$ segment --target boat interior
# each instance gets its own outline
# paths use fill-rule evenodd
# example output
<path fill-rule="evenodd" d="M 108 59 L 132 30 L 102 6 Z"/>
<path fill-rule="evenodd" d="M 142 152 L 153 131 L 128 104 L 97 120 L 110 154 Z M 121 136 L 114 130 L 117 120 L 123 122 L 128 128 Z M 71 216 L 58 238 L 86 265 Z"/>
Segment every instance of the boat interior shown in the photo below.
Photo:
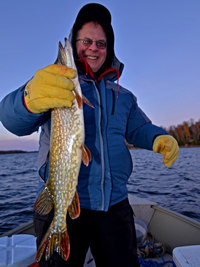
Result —
<path fill-rule="evenodd" d="M 141 266 L 149 266 L 145 264 L 149 261 L 155 261 L 162 264 L 163 261 L 167 262 L 164 266 L 170 267 L 173 266 L 171 262 L 173 259 L 173 252 L 176 248 L 183 247 L 189 248 L 198 247 L 200 252 L 200 222 L 199 222 L 175 212 L 162 207 L 153 202 L 146 199 L 137 197 L 129 193 L 129 201 L 132 208 L 134 212 L 134 216 L 136 229 L 136 234 L 138 229 L 142 237 L 142 242 L 140 239 L 140 244 L 142 253 L 140 259 L 141 257 Z M 14 235 L 35 235 L 33 227 L 33 223 L 34 222 L 30 221 L 14 229 L 7 232 L 0 236 L 0 238 L 5 237 L 5 236 L 10 237 Z M 88 251 L 84 267 L 96 267 L 90 251 Z M 154 248 L 154 254 L 150 253 L 152 247 L 145 245 L 147 241 L 152 241 L 154 245 L 158 244 L 157 249 Z M 199 265 L 195 265 L 200 267 L 200 254 L 199 257 Z M 159 252 L 158 247 L 164 249 Z M 151 236 L 151 240 L 147 238 Z M 141 248 L 144 244 L 144 249 Z"/>

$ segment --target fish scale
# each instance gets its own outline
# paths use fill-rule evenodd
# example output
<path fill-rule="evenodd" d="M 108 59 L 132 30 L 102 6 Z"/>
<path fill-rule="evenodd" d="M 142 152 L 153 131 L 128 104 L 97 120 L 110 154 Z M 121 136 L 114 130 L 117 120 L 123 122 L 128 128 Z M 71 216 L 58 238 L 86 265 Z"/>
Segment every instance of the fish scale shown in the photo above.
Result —
<path fill-rule="evenodd" d="M 80 213 L 80 209 L 78 195 L 76 189 L 80 167 L 82 159 L 85 165 L 87 166 L 91 160 L 91 155 L 88 149 L 84 144 L 85 135 L 82 102 L 82 94 L 77 76 L 73 80 L 75 87 L 75 91 L 74 91 L 76 98 L 73 102 L 71 108 L 56 108 L 51 111 L 51 135 L 50 146 L 49 169 L 49 178 L 44 188 L 38 198 L 33 208 L 40 214 L 48 214 L 54 206 L 54 215 L 53 220 L 50 226 L 42 240 L 35 257 L 38 262 L 41 258 L 45 249 L 45 258 L 47 261 L 56 250 L 64 260 L 68 260 L 70 249 L 70 243 L 68 234 L 66 221 L 67 211 L 73 220 L 78 217 Z M 65 48 L 62 47 L 61 43 L 59 43 L 59 51 L 56 63 L 72 68 L 76 69 L 72 54 L 72 49 L 67 39 L 65 39 Z M 86 98 L 84 100 L 87 104 L 91 105 Z"/>

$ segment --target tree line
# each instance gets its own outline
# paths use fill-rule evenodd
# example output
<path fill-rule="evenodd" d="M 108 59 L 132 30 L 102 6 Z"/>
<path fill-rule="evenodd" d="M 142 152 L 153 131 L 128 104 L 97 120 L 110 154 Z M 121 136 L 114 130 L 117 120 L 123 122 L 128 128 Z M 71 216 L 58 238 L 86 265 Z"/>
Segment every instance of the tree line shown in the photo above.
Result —
<path fill-rule="evenodd" d="M 176 139 L 180 147 L 181 146 L 199 146 L 200 144 L 200 120 L 196 122 L 195 123 L 194 119 L 190 119 L 189 121 L 184 121 L 183 123 L 176 126 L 171 126 L 167 129 L 163 127 L 161 127 L 165 130 Z"/>

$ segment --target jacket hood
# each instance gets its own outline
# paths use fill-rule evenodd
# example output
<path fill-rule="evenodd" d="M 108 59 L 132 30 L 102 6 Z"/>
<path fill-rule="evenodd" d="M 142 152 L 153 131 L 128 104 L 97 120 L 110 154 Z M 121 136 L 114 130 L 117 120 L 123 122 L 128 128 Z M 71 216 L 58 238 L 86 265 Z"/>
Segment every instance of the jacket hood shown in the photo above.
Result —
<path fill-rule="evenodd" d="M 74 24 L 72 28 L 69 36 L 69 40 L 72 46 L 75 60 L 79 58 L 78 57 L 76 51 L 76 38 L 78 30 L 80 30 L 85 23 L 92 21 L 98 22 L 101 25 L 105 32 L 107 39 L 107 55 L 105 63 L 103 65 L 100 70 L 100 73 L 104 72 L 105 70 L 110 68 L 118 70 L 120 75 L 123 69 L 123 64 L 119 61 L 115 55 L 114 48 L 114 32 L 111 23 L 111 15 L 108 9 L 104 6 L 100 4 L 90 3 L 92 4 L 87 4 L 81 8 L 77 16 Z"/>

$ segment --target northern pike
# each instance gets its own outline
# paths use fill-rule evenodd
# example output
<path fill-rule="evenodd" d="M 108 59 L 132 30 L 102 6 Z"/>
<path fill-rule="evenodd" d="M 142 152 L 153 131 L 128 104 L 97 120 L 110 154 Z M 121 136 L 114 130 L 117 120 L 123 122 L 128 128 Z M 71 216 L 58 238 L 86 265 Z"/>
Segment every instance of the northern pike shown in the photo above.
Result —
<path fill-rule="evenodd" d="M 72 219 L 74 219 L 78 217 L 80 213 L 80 208 L 78 195 L 76 188 L 82 159 L 84 163 L 87 167 L 92 158 L 89 150 L 84 144 L 85 135 L 82 104 L 82 98 L 88 105 L 92 106 L 82 95 L 81 89 L 77 75 L 73 80 L 75 86 L 74 93 L 76 97 L 71 108 L 56 108 L 51 110 L 51 134 L 50 147 L 49 170 L 49 178 L 34 205 L 34 210 L 40 214 L 48 214 L 54 207 L 54 216 L 51 224 L 39 246 L 35 257 L 36 261 L 40 261 L 46 246 L 45 259 L 48 260 L 55 250 L 64 260 L 68 260 L 70 249 L 70 243 L 67 230 L 66 219 L 67 211 Z M 60 41 L 58 56 L 55 64 L 60 64 L 76 70 L 75 62 L 73 58 L 72 49 L 69 42 L 66 37 L 64 49 Z"/>

